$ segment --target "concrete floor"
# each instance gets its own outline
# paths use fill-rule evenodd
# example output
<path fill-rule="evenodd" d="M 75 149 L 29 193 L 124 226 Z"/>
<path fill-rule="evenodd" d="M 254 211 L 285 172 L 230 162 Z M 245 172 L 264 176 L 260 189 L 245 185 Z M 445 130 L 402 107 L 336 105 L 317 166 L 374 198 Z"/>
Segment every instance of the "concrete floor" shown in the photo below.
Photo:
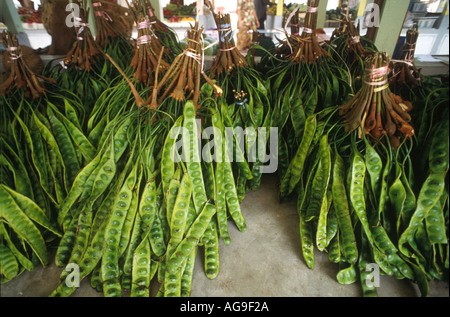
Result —
<path fill-rule="evenodd" d="M 361 297 L 361 290 L 359 284 L 341 285 L 336 281 L 338 266 L 329 261 L 326 253 L 321 253 L 316 250 L 314 270 L 308 269 L 302 258 L 297 215 L 295 203 L 278 204 L 276 177 L 269 175 L 264 178 L 261 188 L 257 191 L 248 193 L 242 204 L 242 210 L 247 222 L 248 229 L 243 234 L 230 224 L 231 246 L 220 244 L 220 273 L 216 279 L 210 281 L 204 273 L 202 258 L 198 255 L 193 281 L 191 297 Z M 46 268 L 39 267 L 31 272 L 25 272 L 15 279 L 1 286 L 1 297 L 47 297 L 58 284 L 58 277 L 62 269 L 52 264 Z M 381 275 L 378 293 L 380 297 L 412 297 L 421 296 L 417 286 L 407 281 Z M 432 282 L 430 286 L 430 297 L 449 297 L 448 282 Z M 71 296 L 76 297 L 99 297 L 103 295 L 90 288 L 89 280 L 85 279 L 78 290 Z M 155 281 L 152 291 L 154 296 L 159 286 Z"/>

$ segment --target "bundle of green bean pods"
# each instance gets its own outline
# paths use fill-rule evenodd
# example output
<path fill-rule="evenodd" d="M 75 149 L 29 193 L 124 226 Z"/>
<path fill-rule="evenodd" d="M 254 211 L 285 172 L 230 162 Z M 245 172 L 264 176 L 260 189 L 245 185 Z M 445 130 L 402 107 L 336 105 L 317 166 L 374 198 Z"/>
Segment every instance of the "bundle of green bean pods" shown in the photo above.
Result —
<path fill-rule="evenodd" d="M 45 266 L 49 263 L 48 252 L 61 236 L 62 232 L 55 221 L 60 206 L 81 166 L 91 159 L 96 150 L 87 139 L 81 126 L 84 114 L 84 107 L 76 96 L 59 89 L 58 85 L 47 83 L 46 94 L 32 100 L 27 99 L 21 89 L 14 90 L 10 95 L 2 96 L 1 105 L 1 164 L 2 208 L 1 242 L 2 254 L 1 258 L 2 268 L 2 283 L 21 273 L 24 269 L 31 270 L 39 263 Z"/>
<path fill-rule="evenodd" d="M 307 266 L 312 269 L 314 265 L 314 248 L 328 253 L 330 261 L 339 264 L 338 282 L 344 284 L 360 282 L 364 296 L 377 296 L 376 288 L 366 281 L 368 264 L 375 264 L 387 275 L 417 283 L 423 296 L 428 295 L 428 281 L 436 279 L 443 280 L 448 272 L 448 191 L 448 109 L 443 106 L 446 90 L 434 92 L 432 96 L 438 101 L 435 108 L 419 111 L 424 118 L 417 132 L 420 137 L 404 139 L 400 144 L 392 145 L 386 133 L 377 139 L 360 132 L 364 129 L 346 130 L 346 121 L 338 114 L 339 108 L 329 107 L 307 118 L 301 144 L 294 159 L 291 163 L 293 174 L 291 179 L 296 179 L 298 183 L 292 183 L 298 199 L 297 207 L 300 221 L 300 239 L 302 243 L 302 253 Z M 427 143 L 427 151 L 422 151 Z"/>
<path fill-rule="evenodd" d="M 262 74 L 250 65 L 250 52 L 246 59 L 237 49 L 234 42 L 232 29 L 229 14 L 214 14 L 219 36 L 220 49 L 209 71 L 212 77 L 224 92 L 218 103 L 227 107 L 229 115 L 226 119 L 226 127 L 241 128 L 246 131 L 255 131 L 246 135 L 245 145 L 243 146 L 234 142 L 234 147 L 240 156 L 235 171 L 240 203 L 244 198 L 247 190 L 257 190 L 260 185 L 262 175 L 261 170 L 261 160 L 264 156 L 259 153 L 257 148 L 255 153 L 250 150 L 256 144 L 259 136 L 258 129 L 263 128 L 269 129 L 272 125 L 272 118 L 271 107 L 268 92 L 264 85 L 264 80 Z"/>
<path fill-rule="evenodd" d="M 208 278 L 215 278 L 219 272 L 219 236 L 227 244 L 231 242 L 227 227 L 230 216 L 240 231 L 245 231 L 246 223 L 241 211 L 231 163 L 225 160 L 225 143 L 221 159 L 205 161 L 199 157 L 202 131 L 208 127 L 216 127 L 224 137 L 225 117 L 229 120 L 228 113 L 222 112 L 226 107 L 218 107 L 213 93 L 217 86 L 206 80 L 199 91 L 187 94 L 191 98 L 198 96 L 197 104 L 191 100 L 179 100 L 169 94 L 156 109 L 153 105 L 138 105 L 132 91 L 129 78 L 124 78 L 119 84 L 102 94 L 93 108 L 88 124 L 88 138 L 98 149 L 93 159 L 87 163 L 76 177 L 69 193 L 61 204 L 58 221 L 64 232 L 56 254 L 56 264 L 68 268 L 74 264 L 80 265 L 81 279 L 90 276 L 92 286 L 107 296 L 120 296 L 125 288 L 131 291 L 130 296 L 150 296 L 150 281 L 155 278 L 160 285 L 160 289 L 156 296 L 189 296 L 193 271 L 198 248 L 203 247 L 205 271 Z M 60 284 L 51 296 L 68 296 L 76 289 L 63 282 L 68 275 L 67 271 L 63 271 Z M 178 153 L 175 149 L 179 132 L 183 130 L 182 143 L 187 152 Z M 150 95 L 158 94 L 160 84 L 157 80 Z M 193 31 L 186 34 L 196 36 L 195 25 Z M 198 126 L 197 119 L 203 124 Z"/>
<path fill-rule="evenodd" d="M 315 31 L 317 22 L 317 11 L 318 1 L 309 1 L 305 21 L 305 27 L 301 36 L 287 35 L 290 44 L 291 54 L 287 55 L 283 60 L 273 55 L 268 55 L 263 65 L 266 75 L 266 82 L 265 87 L 271 101 L 272 114 L 271 125 L 279 128 L 279 162 L 278 174 L 281 180 L 280 200 L 287 199 L 292 193 L 297 182 L 295 173 L 290 166 L 298 148 L 305 139 L 304 134 L 306 118 L 323 109 L 342 103 L 353 90 L 351 86 L 351 75 L 347 69 L 330 56 L 324 47 L 319 44 Z"/>
<path fill-rule="evenodd" d="M 353 21 L 351 21 L 348 11 L 343 11 L 343 16 L 339 27 L 334 30 L 331 36 L 327 50 L 332 57 L 339 63 L 344 63 L 346 68 L 351 72 L 351 82 L 352 86 L 356 91 L 361 88 L 363 80 L 365 67 L 364 66 L 364 60 L 373 53 L 377 51 L 377 49 L 375 45 L 365 37 L 360 35 L 359 24 L 356 28 Z"/>

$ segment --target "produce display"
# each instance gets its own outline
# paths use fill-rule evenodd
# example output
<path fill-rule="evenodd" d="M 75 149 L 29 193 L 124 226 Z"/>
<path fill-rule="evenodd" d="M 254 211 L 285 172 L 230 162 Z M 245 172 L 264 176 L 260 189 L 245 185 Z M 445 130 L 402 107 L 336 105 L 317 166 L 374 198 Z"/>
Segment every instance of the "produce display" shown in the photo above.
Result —
<path fill-rule="evenodd" d="M 193 3 L 189 5 L 185 5 L 169 4 L 167 6 L 163 8 L 163 12 L 164 18 L 168 20 L 170 22 L 176 23 L 185 21 L 190 22 L 192 22 L 196 20 L 194 18 L 197 14 L 196 2 Z"/>
<path fill-rule="evenodd" d="M 37 10 L 20 7 L 17 10 L 18 13 L 20 17 L 20 20 L 24 23 L 42 23 L 42 9 L 40 5 Z"/>
<path fill-rule="evenodd" d="M 362 296 L 377 296 L 377 289 L 366 283 L 368 263 L 376 263 L 383 274 L 415 283 L 423 296 L 429 295 L 429 281 L 448 279 L 449 257 L 449 202 L 448 191 L 449 145 L 448 76 L 423 76 L 414 66 L 414 47 L 418 36 L 416 27 L 409 31 L 401 60 L 394 60 L 359 35 L 358 29 L 351 21 L 345 0 L 342 8 L 343 18 L 329 42 L 320 42 L 315 34 L 319 0 L 308 0 L 303 32 L 289 34 L 272 52 L 255 45 L 254 49 L 265 53 L 257 66 L 251 52 L 245 57 L 236 49 L 229 14 L 220 14 L 208 3 L 218 28 L 218 45 L 204 34 L 204 28 L 194 21 L 182 40 L 155 16 L 149 0 L 132 0 L 127 3 L 139 31 L 135 40 L 114 31 L 114 21 L 101 12 L 101 5 L 80 0 L 80 24 L 73 26 L 77 38 L 65 59 L 48 63 L 42 75 L 35 74 L 25 65 L 15 35 L 3 31 L 2 40 L 11 68 L 6 81 L 0 85 L 0 220 L 0 283 L 7 283 L 23 272 L 54 262 L 62 271 L 59 284 L 49 296 L 70 297 L 77 288 L 66 281 L 74 264 L 80 268 L 80 278 L 106 297 L 185 297 L 191 295 L 194 267 L 202 264 L 207 278 L 214 279 L 220 274 L 221 243 L 232 245 L 228 226 L 234 226 L 244 235 L 248 225 L 241 204 L 249 190 L 259 190 L 268 145 L 277 140 L 280 203 L 295 201 L 298 214 L 298 233 L 304 264 L 313 271 L 315 249 L 326 253 L 330 261 L 339 267 L 335 282 L 345 285 L 359 282 Z M 88 9 L 96 12 L 97 37 L 93 36 L 86 22 Z M 205 68 L 206 50 L 217 47 L 211 68 Z M 211 143 L 207 136 L 211 130 L 223 142 Z M 227 160 L 230 148 L 237 159 Z M 276 135 L 263 132 L 276 127 Z M 237 131 L 248 131 L 243 139 Z M 151 294 L 153 284 L 159 291 Z M 57 250 L 54 259 L 49 250 Z"/>

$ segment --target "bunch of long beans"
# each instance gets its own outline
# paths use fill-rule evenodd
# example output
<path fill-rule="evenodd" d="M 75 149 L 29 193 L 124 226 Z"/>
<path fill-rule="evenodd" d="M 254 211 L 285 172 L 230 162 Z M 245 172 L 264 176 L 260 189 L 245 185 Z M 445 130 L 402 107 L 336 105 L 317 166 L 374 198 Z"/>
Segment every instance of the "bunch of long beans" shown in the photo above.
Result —
<path fill-rule="evenodd" d="M 387 275 L 417 283 L 423 296 L 428 295 L 428 281 L 436 279 L 443 280 L 448 272 L 448 193 L 445 187 L 448 180 L 448 110 L 443 106 L 446 90 L 435 90 L 429 101 L 436 97 L 436 106 L 420 112 L 423 117 L 416 140 L 412 134 L 396 140 L 385 133 L 375 137 L 367 132 L 367 121 L 361 121 L 349 130 L 347 117 L 342 117 L 341 111 L 348 106 L 330 107 L 307 117 L 301 144 L 290 166 L 291 175 L 285 187 L 292 187 L 297 196 L 297 207 L 299 215 L 299 229 L 303 257 L 308 268 L 314 269 L 314 249 L 328 253 L 329 260 L 340 265 L 336 279 L 341 284 L 361 283 L 363 296 L 377 296 L 376 286 L 367 282 L 370 266 L 375 264 Z M 382 53 L 376 53 L 372 63 L 365 64 L 372 75 L 374 69 L 388 66 L 389 62 Z M 383 80 L 372 86 L 386 88 L 388 72 Z M 379 103 L 377 110 L 384 114 L 388 111 L 384 103 Z M 400 128 L 412 132 L 403 123 Z M 380 88 L 374 94 L 383 92 Z M 373 62 L 384 60 L 381 64 Z M 426 143 L 428 149 L 423 152 Z"/>
<path fill-rule="evenodd" d="M 318 1 L 308 1 L 308 5 L 304 28 L 301 36 L 290 35 L 288 41 L 292 52 L 282 60 L 273 55 L 271 62 L 265 62 L 264 67 L 267 67 L 267 81 L 265 85 L 269 93 L 272 106 L 272 126 L 278 127 L 280 132 L 279 139 L 279 164 L 278 175 L 282 180 L 281 185 L 280 198 L 283 199 L 287 197 L 293 192 L 294 186 L 285 187 L 291 177 L 291 169 L 290 164 L 303 138 L 306 118 L 327 107 L 333 107 L 341 103 L 352 92 L 351 81 L 351 75 L 348 70 L 330 56 L 327 52 L 319 43 L 315 31 L 317 20 Z"/>
<path fill-rule="evenodd" d="M 230 242 L 227 230 L 229 214 L 242 232 L 247 228 L 240 209 L 231 163 L 227 163 L 224 156 L 217 162 L 199 160 L 200 136 L 205 125 L 197 126 L 197 119 L 215 126 L 225 135 L 221 111 L 213 102 L 212 93 L 217 86 L 210 80 L 186 94 L 190 99 L 178 100 L 169 95 L 158 100 L 157 107 L 143 107 L 128 78 L 124 78 L 119 84 L 104 93 L 95 105 L 88 123 L 88 138 L 98 149 L 95 156 L 78 174 L 67 196 L 61 204 L 58 221 L 64 232 L 56 253 L 56 263 L 60 266 L 79 264 L 82 278 L 91 276 L 91 285 L 106 296 L 121 296 L 124 289 L 129 289 L 131 296 L 149 296 L 150 281 L 155 277 L 160 286 L 157 296 L 189 296 L 197 247 L 204 246 L 205 271 L 208 278 L 215 278 L 219 271 L 218 238 L 222 237 L 226 243 Z M 52 296 L 68 296 L 76 289 L 63 282 L 68 273 L 63 271 L 61 283 Z M 192 46 L 192 53 L 200 55 L 193 49 L 201 46 L 198 26 L 194 26 L 188 36 L 196 46 Z M 178 153 L 175 149 L 178 134 L 183 129 L 182 140 L 187 152 Z M 195 63 L 184 62 L 200 74 L 201 70 L 194 59 Z M 155 82 L 151 95 L 158 92 L 159 83 Z M 202 104 L 205 99 L 209 100 L 209 104 Z M 193 69 L 184 71 L 193 74 Z M 197 105 L 193 100 L 197 96 Z"/>
<path fill-rule="evenodd" d="M 341 107 L 340 113 L 344 118 L 347 124 L 346 129 L 350 131 L 363 127 L 362 133 L 371 137 L 377 142 L 382 135 L 387 135 L 393 148 L 399 146 L 402 142 L 402 138 L 411 138 L 414 134 L 414 127 L 410 124 L 411 116 L 409 113 L 412 109 L 412 103 L 404 100 L 390 91 L 388 82 L 388 78 L 390 70 L 389 65 L 389 59 L 386 54 L 377 52 L 365 61 L 366 65 L 363 87 L 345 104 Z"/>
<path fill-rule="evenodd" d="M 399 147 L 393 149 L 387 137 L 383 136 L 387 144 L 381 142 L 374 144 L 365 138 L 360 141 L 357 131 L 346 132 L 344 123 L 335 111 L 330 110 L 308 119 L 310 133 L 314 136 L 310 146 L 302 149 L 308 155 L 298 187 L 298 209 L 300 221 L 300 236 L 302 243 L 302 253 L 307 266 L 314 269 L 314 248 L 328 253 L 330 261 L 339 264 L 339 271 L 336 277 L 337 281 L 342 284 L 361 283 L 363 296 L 377 296 L 376 287 L 367 280 L 371 265 L 376 264 L 379 269 L 387 275 L 417 283 L 423 296 L 428 295 L 428 280 L 445 278 L 445 267 L 449 268 L 445 249 L 448 245 L 448 226 L 445 221 L 445 215 L 448 208 L 448 196 L 443 190 L 447 171 L 445 167 L 434 174 L 430 173 L 426 181 L 420 184 L 412 172 L 414 165 L 410 153 L 414 145 L 411 140 L 407 140 Z M 433 145 L 434 151 L 442 150 L 436 139 Z M 448 134 L 443 133 L 440 137 L 448 142 Z M 326 122 L 324 130 L 318 128 L 321 122 Z M 431 198 L 429 207 L 422 203 Z M 429 155 L 430 163 L 436 159 Z"/>
<path fill-rule="evenodd" d="M 35 99 L 39 97 L 46 92 L 43 80 L 49 81 L 53 81 L 53 80 L 34 73 L 22 57 L 22 52 L 18 41 L 15 35 L 6 31 L 2 31 L 2 42 L 6 50 L 4 57 L 7 63 L 10 63 L 10 71 L 6 80 L 0 84 L 0 95 L 7 94 L 16 90 L 16 89 L 20 89 L 24 91 L 24 97 L 27 98 L 31 97 Z"/>
<path fill-rule="evenodd" d="M 86 8 L 86 4 L 85 0 L 79 0 L 80 8 L 80 15 L 74 23 L 76 35 L 76 40 L 64 60 L 65 65 L 75 66 L 79 68 L 89 72 L 92 68 L 92 64 L 94 64 L 100 53 L 88 24 L 87 25 L 88 11 Z"/>
<path fill-rule="evenodd" d="M 169 66 L 164 57 L 158 66 L 158 57 L 163 47 L 158 37 L 156 37 L 152 24 L 150 24 L 150 19 L 147 13 L 147 8 L 142 5 L 139 1 L 134 1 L 129 5 L 134 17 L 137 26 L 138 34 L 134 55 L 130 65 L 134 71 L 133 79 L 137 82 L 141 82 L 148 86 L 152 86 L 155 80 L 154 75 L 157 66 L 163 71 L 167 69 Z M 164 50 L 169 50 L 169 47 Z"/>
<path fill-rule="evenodd" d="M 2 197 L 0 239 L 1 283 L 10 280 L 25 270 L 32 271 L 39 263 L 45 267 L 49 262 L 49 249 L 53 247 L 63 234 L 56 222 L 59 207 L 79 170 L 96 150 L 85 137 L 82 127 L 85 113 L 80 101 L 75 95 L 63 91 L 55 84 L 46 81 L 45 94 L 28 101 L 26 91 L 17 89 L 1 99 L 0 166 L 1 178 L 0 184 Z"/>
<path fill-rule="evenodd" d="M 125 35 L 117 33 L 113 36 L 110 34 L 107 41 L 101 47 L 99 38 L 93 39 L 88 25 L 82 25 L 79 29 L 75 22 L 74 27 L 75 31 L 81 31 L 86 36 L 82 36 L 74 42 L 73 50 L 67 54 L 66 58 L 61 63 L 57 60 L 50 62 L 45 66 L 43 74 L 44 74 L 58 83 L 53 89 L 64 95 L 77 95 L 84 107 L 83 116 L 87 118 L 95 103 L 104 91 L 109 89 L 115 85 L 122 77 L 116 67 L 105 58 L 104 52 L 113 59 L 117 65 L 127 73 L 131 71 L 129 68 L 132 56 L 132 45 Z M 89 65 L 88 69 L 82 67 L 78 65 L 78 59 L 73 60 L 75 50 L 77 56 L 80 56 L 84 65 Z M 88 49 L 90 46 L 95 47 L 95 63 Z M 100 34 L 104 33 L 103 28 L 105 26 L 101 23 L 96 26 Z M 114 21 L 106 21 L 111 28 L 114 28 Z M 104 19 L 104 16 L 97 16 L 97 18 Z M 89 41 L 89 45 L 85 42 L 85 38 Z"/>
<path fill-rule="evenodd" d="M 256 132 L 250 136 L 246 136 L 245 146 L 234 144 L 237 150 L 241 153 L 243 162 L 237 166 L 235 174 L 240 196 L 240 201 L 242 201 L 248 189 L 255 190 L 259 188 L 261 180 L 261 161 L 262 153 L 252 152 L 252 148 L 256 143 L 259 136 L 258 129 L 264 127 L 268 130 L 271 126 L 271 107 L 267 92 L 262 75 L 255 69 L 249 65 L 250 55 L 245 58 L 237 49 L 234 42 L 232 29 L 229 14 L 221 14 L 213 13 L 219 34 L 219 51 L 209 71 L 211 78 L 215 79 L 217 84 L 221 86 L 224 93 L 218 103 L 228 105 L 229 118 L 225 124 L 229 127 L 239 127 L 244 130 L 249 128 Z"/>
<path fill-rule="evenodd" d="M 416 46 L 419 35 L 418 26 L 415 25 L 407 31 L 406 39 L 401 51 L 401 55 L 399 60 L 394 62 L 392 74 L 389 79 L 390 88 L 399 95 L 415 100 L 418 95 L 422 100 L 426 96 L 420 96 L 421 91 L 423 88 L 425 77 L 416 66 L 414 59 Z"/>
<path fill-rule="evenodd" d="M 198 108 L 199 106 L 198 102 L 200 95 L 200 84 L 203 79 L 207 81 L 214 89 L 216 96 L 221 96 L 223 92 L 221 88 L 212 81 L 204 72 L 204 62 L 202 36 L 204 28 L 199 26 L 198 21 L 186 32 L 186 40 L 188 43 L 183 52 L 177 56 L 157 85 L 158 94 L 158 102 L 160 103 L 168 97 L 178 102 L 187 99 L 192 99 Z"/>
<path fill-rule="evenodd" d="M 359 24 L 356 28 L 350 17 L 348 9 L 348 1 L 344 1 L 342 5 L 342 19 L 338 28 L 334 30 L 330 40 L 330 44 L 327 48 L 329 53 L 337 62 L 341 63 L 343 62 L 350 71 L 352 78 L 352 85 L 355 90 L 361 88 L 365 70 L 364 60 L 375 52 L 377 51 L 375 45 L 364 37 L 361 36 L 359 30 L 360 29 Z"/>

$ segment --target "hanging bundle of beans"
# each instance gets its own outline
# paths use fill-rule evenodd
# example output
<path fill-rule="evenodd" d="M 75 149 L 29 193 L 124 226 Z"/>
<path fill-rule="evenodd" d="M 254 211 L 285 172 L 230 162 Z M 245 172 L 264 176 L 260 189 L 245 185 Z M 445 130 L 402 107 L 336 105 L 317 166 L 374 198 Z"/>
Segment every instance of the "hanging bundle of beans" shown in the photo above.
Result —
<path fill-rule="evenodd" d="M 216 95 L 221 97 L 223 90 L 212 81 L 204 72 L 204 61 L 202 35 L 204 28 L 199 26 L 197 21 L 186 33 L 186 40 L 188 44 L 183 52 L 176 57 L 174 61 L 159 82 L 157 87 L 159 96 L 158 102 L 161 104 L 165 99 L 169 97 L 179 102 L 188 99 L 193 99 L 198 108 L 198 99 L 200 95 L 200 85 L 203 78 L 213 87 Z"/>
<path fill-rule="evenodd" d="M 130 296 L 150 297 L 150 286 L 159 283 L 159 290 L 156 296 L 190 296 L 194 265 L 198 248 L 203 244 L 205 257 L 205 271 L 209 279 L 216 277 L 219 269 L 218 249 L 219 227 L 222 233 L 226 228 L 227 214 L 222 212 L 219 225 L 215 216 L 220 204 L 229 210 L 240 230 L 245 230 L 245 224 L 239 206 L 230 163 L 221 160 L 222 164 L 214 170 L 213 162 L 207 163 L 198 158 L 202 126 L 197 126 L 198 110 L 193 101 L 184 99 L 180 102 L 166 102 L 154 109 L 143 107 L 138 99 L 129 97 L 135 94 L 129 80 L 124 75 L 124 80 L 105 94 L 94 110 L 88 124 L 90 128 L 89 139 L 99 147 L 96 156 L 78 175 L 61 206 L 58 220 L 64 231 L 56 256 L 57 266 L 79 264 L 81 271 L 80 279 L 90 277 L 92 286 L 107 297 L 121 296 L 124 290 L 131 290 Z M 61 283 L 51 296 L 69 296 L 76 289 L 63 282 L 68 273 L 63 272 Z M 185 160 L 178 160 L 175 145 L 182 127 L 183 146 L 187 147 L 183 153 L 191 156 Z M 223 186 L 224 199 L 217 199 L 215 186 Z M 221 120 L 213 120 L 214 124 L 221 130 Z M 199 30 L 197 27 L 191 35 L 196 35 Z M 201 87 L 203 92 L 214 90 Z M 190 37 L 196 42 L 201 38 Z M 216 176 L 223 175 L 216 182 Z"/>
<path fill-rule="evenodd" d="M 364 129 L 359 132 L 369 136 L 376 142 L 384 135 L 388 135 L 391 145 L 395 148 L 399 146 L 404 138 L 411 138 L 414 134 L 414 129 L 410 123 L 411 117 L 409 113 L 412 109 L 412 103 L 404 100 L 390 91 L 388 82 L 390 58 L 384 53 L 377 53 L 365 60 L 365 74 L 363 87 L 345 104 L 340 109 L 340 113 L 345 119 L 347 131 L 353 131 L 357 129 Z"/>
<path fill-rule="evenodd" d="M 440 134 L 430 134 L 429 150 L 424 154 L 423 145 L 419 145 L 412 139 L 407 139 L 398 146 L 391 144 L 386 134 L 375 145 L 369 136 L 362 135 L 356 130 L 347 132 L 346 125 L 337 108 L 329 108 L 315 114 L 307 119 L 304 141 L 299 151 L 303 154 L 297 157 L 292 177 L 299 180 L 296 186 L 300 230 L 301 252 L 306 265 L 312 270 L 315 265 L 315 249 L 327 253 L 330 261 L 340 266 L 335 280 L 344 285 L 360 283 L 363 296 L 377 297 L 377 287 L 366 283 L 367 265 L 375 262 L 382 273 L 397 279 L 405 279 L 417 285 L 422 296 L 427 296 L 429 280 L 445 280 L 448 254 L 448 223 L 445 219 L 448 208 L 448 193 L 444 191 L 448 168 L 448 109 L 439 114 L 446 116 L 434 129 Z M 416 174 L 414 158 L 410 153 L 419 152 L 427 171 L 426 175 Z"/>
<path fill-rule="evenodd" d="M 164 46 L 168 51 L 167 62 L 172 63 L 175 57 L 182 53 L 182 49 L 179 43 L 177 35 L 172 28 L 171 28 L 165 23 L 160 20 L 155 13 L 155 9 L 153 8 L 150 0 L 142 0 L 138 2 L 140 2 L 146 11 L 146 15 L 148 16 L 149 22 L 152 26 L 152 30 L 153 30 L 162 46 Z"/>
<path fill-rule="evenodd" d="M 314 63 L 317 60 L 329 57 L 328 53 L 320 44 L 316 34 L 319 0 L 309 0 L 304 23 L 304 27 L 301 36 L 291 35 L 288 40 L 294 51 L 286 58 L 297 63 L 303 62 L 310 65 Z"/>
<path fill-rule="evenodd" d="M 393 70 L 389 80 L 390 88 L 397 93 L 402 95 L 408 91 L 413 91 L 420 87 L 422 84 L 424 77 L 420 72 L 415 65 L 414 58 L 416 46 L 419 35 L 417 23 L 407 31 L 405 43 L 402 48 L 400 60 L 394 61 Z"/>
<path fill-rule="evenodd" d="M 375 53 L 373 59 L 367 58 L 365 84 L 353 100 L 343 107 L 330 107 L 307 117 L 301 144 L 288 170 L 289 178 L 283 179 L 281 189 L 287 193 L 291 191 L 297 195 L 297 210 L 299 215 L 301 250 L 304 261 L 313 270 L 315 262 L 315 249 L 327 253 L 330 261 L 339 265 L 339 270 L 336 276 L 338 282 L 345 285 L 360 282 L 363 296 L 378 296 L 376 286 L 366 283 L 367 265 L 374 262 L 382 272 L 397 279 L 405 279 L 417 285 L 422 296 L 427 296 L 429 280 L 444 280 L 448 270 L 448 194 L 444 189 L 448 180 L 448 108 L 444 105 L 448 100 L 448 87 L 437 89 L 429 96 L 428 105 L 415 119 L 421 122 L 416 138 L 412 138 L 414 131 L 407 115 L 411 105 L 390 92 L 388 86 L 389 60 L 384 53 Z M 389 126 L 394 132 L 388 133 L 383 127 L 378 135 L 366 134 L 370 111 L 374 111 L 382 127 Z M 352 104 L 362 106 L 346 116 L 340 113 Z M 362 117 L 358 127 L 350 128 L 348 121 Z M 390 113 L 390 118 L 395 127 L 386 121 L 386 113 Z"/>
<path fill-rule="evenodd" d="M 291 178 L 292 162 L 295 158 L 297 150 L 302 142 L 306 120 L 311 115 L 328 107 L 334 107 L 343 102 L 352 91 L 350 74 L 347 68 L 332 58 L 319 42 L 315 33 L 318 10 L 318 1 L 309 0 L 308 4 L 304 28 L 301 36 L 288 35 L 289 48 L 292 52 L 282 60 L 274 56 L 272 64 L 267 64 L 267 81 L 265 85 L 269 93 L 272 107 L 272 125 L 278 127 L 280 132 L 279 143 L 279 167 L 278 174 L 281 179 L 280 199 L 284 199 L 292 193 L 295 187 L 294 183 L 287 187 Z"/>
<path fill-rule="evenodd" d="M 119 37 L 120 33 L 114 28 L 112 19 L 109 15 L 102 7 L 102 2 L 92 2 L 92 6 L 94 10 L 95 21 L 97 33 L 95 38 L 97 42 L 101 47 L 105 47 L 108 43 L 111 38 Z"/>
<path fill-rule="evenodd" d="M 243 56 L 236 47 L 233 35 L 234 35 L 231 25 L 231 19 L 229 14 L 215 13 L 213 10 L 213 15 L 216 23 L 219 35 L 219 50 L 210 69 L 210 74 L 212 78 L 216 78 L 225 73 L 230 74 L 238 67 L 244 67 L 248 66 L 247 60 Z"/>
<path fill-rule="evenodd" d="M 15 35 L 6 31 L 2 31 L 2 42 L 6 50 L 3 57 L 8 65 L 9 73 L 5 81 L 0 84 L 0 96 L 11 92 L 16 88 L 24 91 L 24 97 L 27 98 L 31 97 L 35 99 L 39 97 L 46 92 L 43 80 L 52 81 L 53 80 L 34 73 L 30 68 L 25 60 L 23 59 L 22 50 Z"/>
<path fill-rule="evenodd" d="M 244 197 L 246 190 L 250 189 L 255 190 L 259 187 L 262 175 L 260 170 L 262 164 L 259 159 L 263 153 L 251 153 L 251 148 L 255 144 L 258 137 L 258 128 L 265 126 L 270 128 L 270 104 L 262 76 L 259 72 L 249 65 L 248 60 L 237 50 L 233 37 L 233 31 L 231 26 L 230 15 L 226 14 L 215 13 L 211 6 L 219 34 L 219 51 L 209 71 L 210 75 L 223 90 L 223 94 L 219 104 L 226 104 L 228 111 L 228 115 L 224 117 L 226 127 L 231 127 L 252 128 L 256 133 L 250 138 L 246 138 L 246 143 L 243 147 L 235 141 L 234 147 L 242 147 L 238 149 L 242 155 L 243 164 L 238 164 L 236 171 L 236 182 L 239 187 L 240 197 L 241 201 Z"/>
<path fill-rule="evenodd" d="M 100 51 L 96 43 L 88 24 L 86 23 L 88 15 L 86 9 L 85 11 L 85 6 L 80 6 L 80 17 L 75 18 L 74 28 L 76 33 L 76 40 L 64 60 L 65 65 L 72 67 L 77 67 L 88 72 L 92 70 L 92 66 L 96 61 L 100 54 Z"/>
<path fill-rule="evenodd" d="M 146 9 L 139 1 L 135 1 L 130 4 L 130 8 L 133 13 L 137 27 L 137 39 L 133 58 L 131 62 L 131 66 L 134 71 L 133 79 L 137 82 L 145 85 L 152 86 L 155 80 L 154 76 L 158 61 L 158 57 L 161 51 L 167 51 L 167 48 L 164 50 L 159 39 L 154 32 L 153 26 L 155 22 L 151 23 L 149 17 L 146 13 Z M 165 60 L 166 56 L 165 55 L 159 66 L 162 73 L 170 66 Z"/>
<path fill-rule="evenodd" d="M 45 267 L 51 262 L 50 251 L 62 236 L 62 232 L 56 221 L 60 204 L 65 198 L 75 176 L 86 161 L 90 161 L 96 150 L 86 138 L 82 127 L 85 114 L 77 96 L 63 91 L 55 82 L 45 84 L 45 91 L 34 95 L 32 100 L 28 100 L 29 90 L 21 89 L 12 90 L 10 94 L 1 96 L 0 135 L 0 193 L 1 197 L 0 228 L 0 260 L 2 268 L 0 275 L 0 283 L 4 283 L 26 270 L 30 271 L 41 264 Z"/>
<path fill-rule="evenodd" d="M 352 79 L 353 87 L 357 90 L 361 87 L 364 70 L 364 60 L 377 50 L 373 43 L 369 42 L 365 37 L 361 37 L 359 32 L 360 26 L 355 27 L 354 23 L 350 17 L 348 7 L 348 1 L 344 1 L 342 5 L 342 19 L 338 28 L 334 30 L 330 40 L 330 45 L 328 46 L 328 50 L 331 56 L 338 62 L 344 62 L 349 69 L 352 75 Z"/>

